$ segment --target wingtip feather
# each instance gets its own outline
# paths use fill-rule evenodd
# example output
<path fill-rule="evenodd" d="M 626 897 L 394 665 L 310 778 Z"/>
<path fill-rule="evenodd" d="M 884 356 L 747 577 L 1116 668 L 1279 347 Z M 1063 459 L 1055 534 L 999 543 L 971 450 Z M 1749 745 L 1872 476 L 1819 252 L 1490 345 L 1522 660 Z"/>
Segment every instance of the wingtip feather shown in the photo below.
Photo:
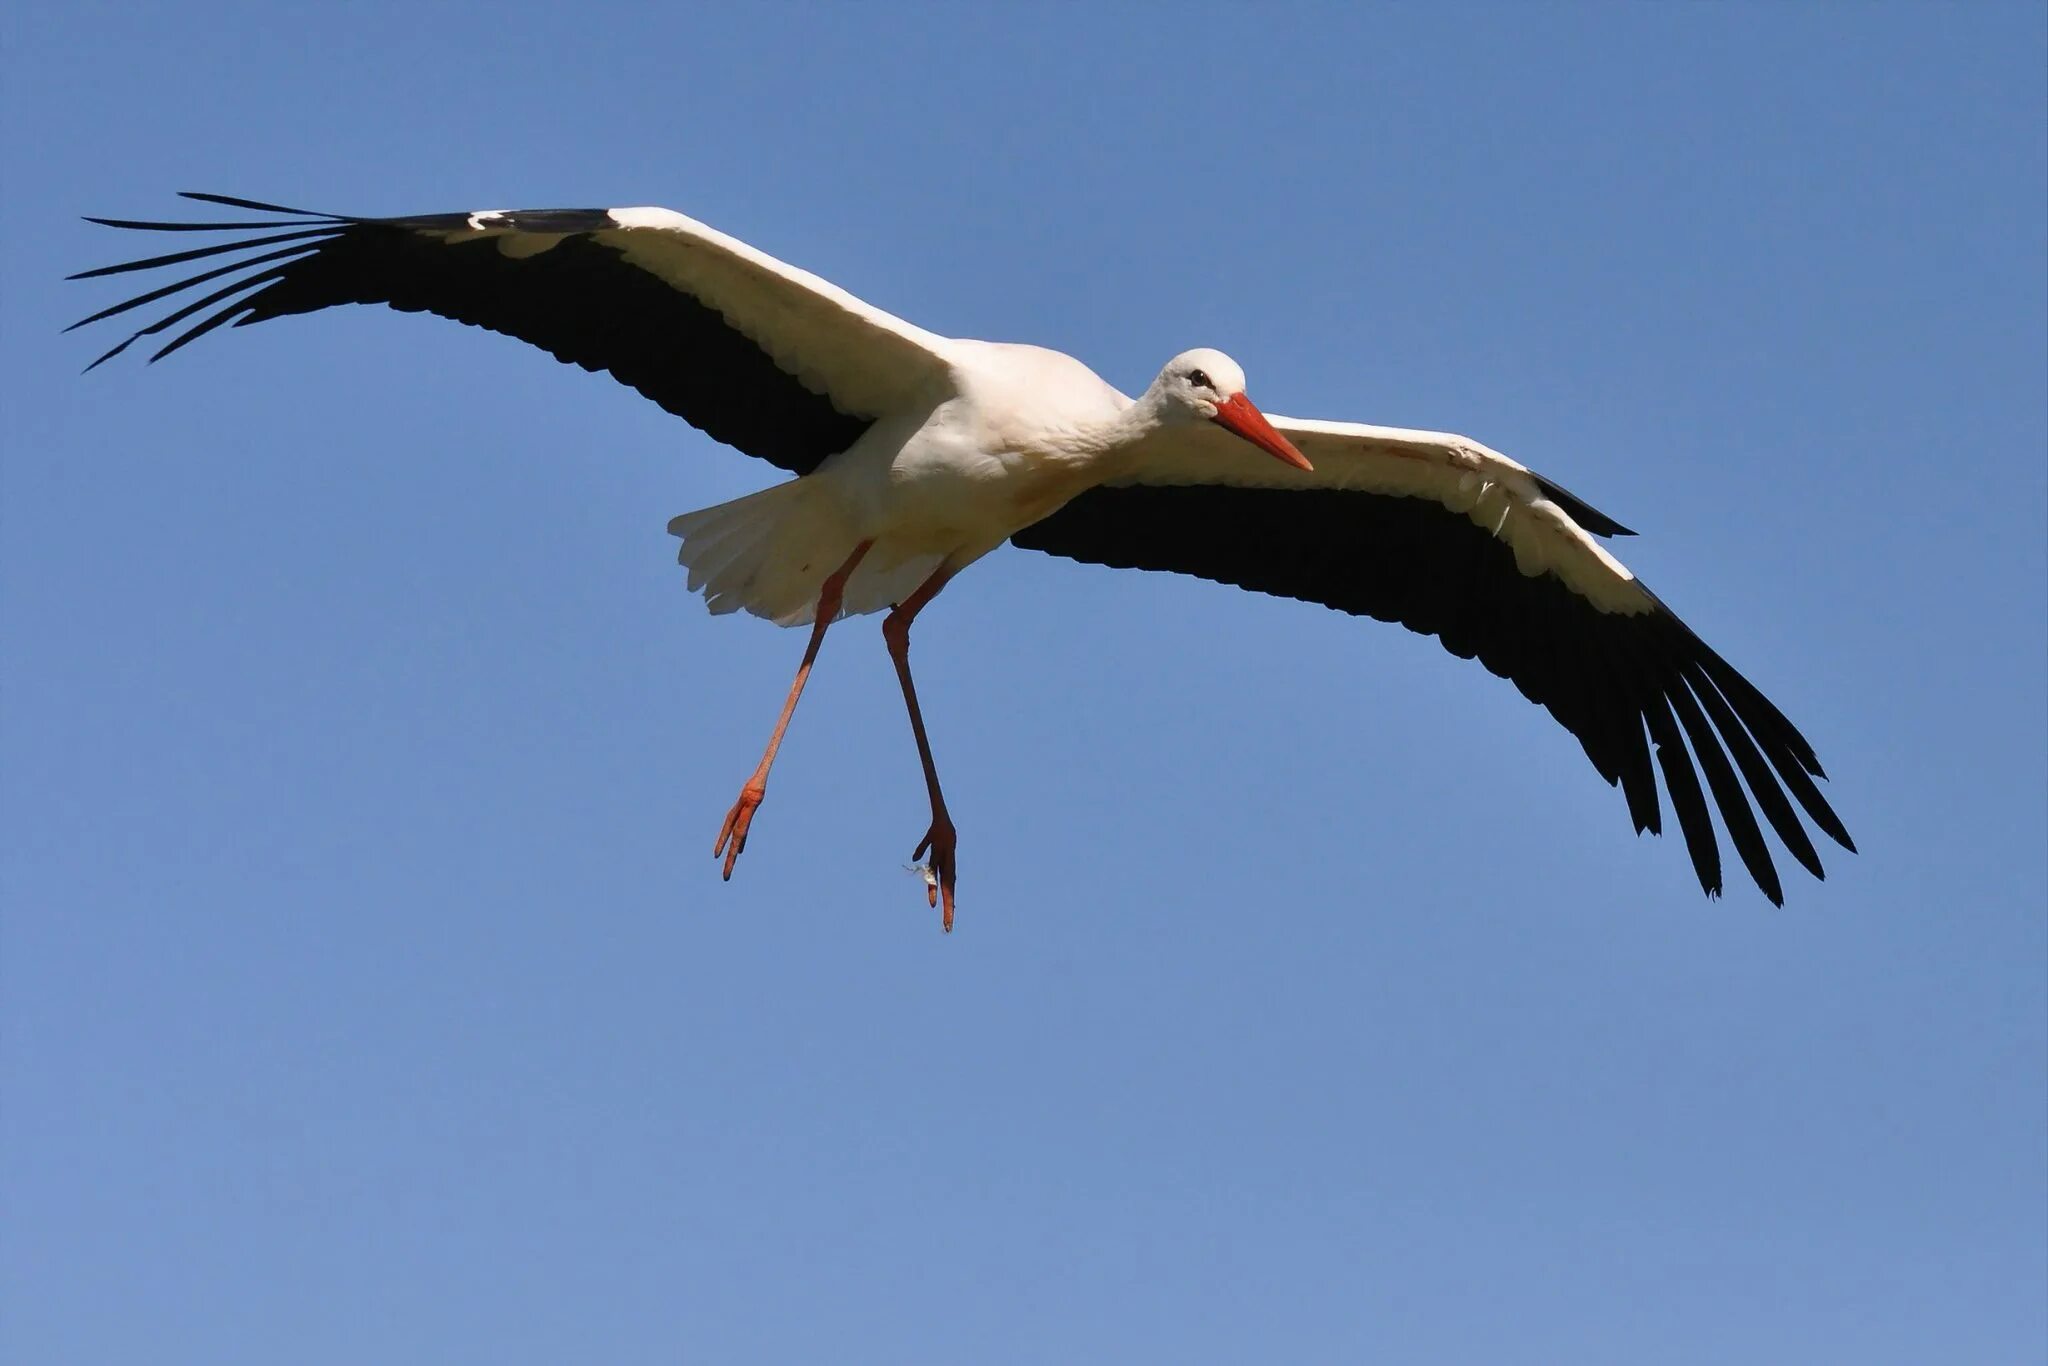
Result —
<path fill-rule="evenodd" d="M 331 218 L 335 216 L 293 207 L 206 192 L 178 191 L 178 196 L 194 201 L 265 212 L 286 214 L 309 218 Z"/>

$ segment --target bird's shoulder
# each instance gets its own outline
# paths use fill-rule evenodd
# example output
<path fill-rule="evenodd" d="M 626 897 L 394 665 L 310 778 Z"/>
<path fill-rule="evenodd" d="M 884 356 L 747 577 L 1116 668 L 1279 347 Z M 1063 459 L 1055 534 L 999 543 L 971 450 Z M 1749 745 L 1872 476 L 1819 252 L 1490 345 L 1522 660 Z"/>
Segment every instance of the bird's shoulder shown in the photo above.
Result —
<path fill-rule="evenodd" d="M 1056 421 L 1095 421 L 1113 416 L 1132 401 L 1079 359 L 1054 349 L 1028 344 L 951 339 L 946 350 L 958 392 L 986 413 L 1040 414 Z"/>

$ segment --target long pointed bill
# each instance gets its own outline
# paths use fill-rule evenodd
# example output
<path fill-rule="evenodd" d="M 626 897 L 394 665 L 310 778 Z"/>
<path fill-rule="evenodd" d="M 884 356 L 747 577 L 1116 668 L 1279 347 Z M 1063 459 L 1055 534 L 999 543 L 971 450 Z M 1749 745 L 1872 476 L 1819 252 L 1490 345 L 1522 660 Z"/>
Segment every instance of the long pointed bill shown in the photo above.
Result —
<path fill-rule="evenodd" d="M 1303 454 L 1267 420 L 1242 392 L 1218 404 L 1212 421 L 1285 463 L 1303 471 L 1313 472 L 1313 466 Z"/>

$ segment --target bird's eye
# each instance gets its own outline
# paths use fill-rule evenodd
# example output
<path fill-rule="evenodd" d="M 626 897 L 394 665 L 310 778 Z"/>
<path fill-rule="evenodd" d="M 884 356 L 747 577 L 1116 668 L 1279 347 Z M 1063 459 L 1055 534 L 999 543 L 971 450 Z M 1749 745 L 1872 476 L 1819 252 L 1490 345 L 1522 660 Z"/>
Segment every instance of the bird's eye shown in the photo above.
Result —
<path fill-rule="evenodd" d="M 1213 389 L 1214 385 L 1209 376 L 1203 371 L 1199 369 L 1189 371 L 1185 377 L 1192 385 L 1199 387 Z"/>

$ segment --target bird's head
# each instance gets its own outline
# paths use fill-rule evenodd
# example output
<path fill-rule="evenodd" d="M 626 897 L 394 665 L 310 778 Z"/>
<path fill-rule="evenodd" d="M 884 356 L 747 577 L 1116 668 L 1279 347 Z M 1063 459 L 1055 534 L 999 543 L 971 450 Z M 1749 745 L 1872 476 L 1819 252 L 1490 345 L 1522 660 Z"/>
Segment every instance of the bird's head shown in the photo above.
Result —
<path fill-rule="evenodd" d="M 1245 395 L 1245 376 L 1240 366 L 1223 352 L 1199 347 L 1174 357 L 1160 374 L 1153 387 L 1169 420 L 1206 420 L 1226 429 L 1286 464 L 1308 472 L 1314 467 L 1291 442 L 1276 429 Z"/>

